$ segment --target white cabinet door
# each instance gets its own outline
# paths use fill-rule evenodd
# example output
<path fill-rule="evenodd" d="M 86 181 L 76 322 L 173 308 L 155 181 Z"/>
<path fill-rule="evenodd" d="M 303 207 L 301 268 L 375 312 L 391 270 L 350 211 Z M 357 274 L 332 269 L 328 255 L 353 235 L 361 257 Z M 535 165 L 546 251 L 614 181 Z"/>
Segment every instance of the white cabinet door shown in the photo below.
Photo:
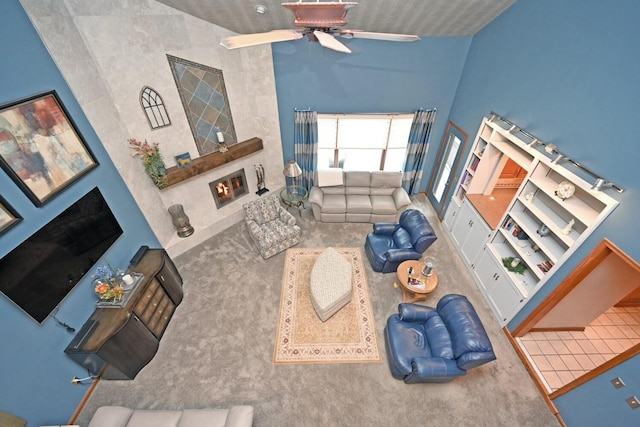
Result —
<path fill-rule="evenodd" d="M 484 249 L 474 265 L 474 273 L 479 283 L 479 287 L 485 296 L 490 306 L 502 325 L 506 324 L 517 312 L 524 303 L 525 299 L 514 284 L 510 279 L 507 272 L 494 257 L 488 249 Z"/>
<path fill-rule="evenodd" d="M 470 234 L 473 221 L 477 216 L 476 212 L 471 208 L 468 201 L 464 200 L 461 207 L 458 211 L 457 216 L 451 235 L 454 242 L 460 249 L 464 243 Z"/>
<path fill-rule="evenodd" d="M 488 240 L 491 234 L 491 230 L 487 224 L 478 216 L 478 219 L 473 221 L 472 230 L 462 248 L 462 254 L 468 264 L 473 266 L 473 262 L 477 259 Z"/>
<path fill-rule="evenodd" d="M 458 247 L 461 254 L 465 262 L 470 266 L 486 243 L 491 233 L 491 230 L 471 204 L 465 199 L 458 213 L 458 217 L 455 222 L 451 235 L 454 242 Z"/>
<path fill-rule="evenodd" d="M 455 199 L 452 199 L 450 202 L 444 217 L 443 222 L 444 228 L 450 231 L 453 227 L 457 218 L 459 211 L 460 207 Z"/>

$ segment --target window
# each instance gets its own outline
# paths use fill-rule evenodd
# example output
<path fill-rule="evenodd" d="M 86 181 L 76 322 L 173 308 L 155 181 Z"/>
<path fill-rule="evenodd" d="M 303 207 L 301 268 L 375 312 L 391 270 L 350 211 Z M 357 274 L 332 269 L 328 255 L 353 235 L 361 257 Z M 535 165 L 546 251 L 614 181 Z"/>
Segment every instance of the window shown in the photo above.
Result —
<path fill-rule="evenodd" d="M 148 120 L 151 129 L 167 126 L 171 124 L 170 120 L 161 96 L 153 89 L 147 86 L 146 86 L 141 90 L 140 101 Z"/>
<path fill-rule="evenodd" d="M 371 171 L 377 170 L 392 171 L 402 171 L 406 154 L 406 150 L 413 118 L 413 114 L 371 114 L 367 115 L 345 114 L 318 114 L 318 169 L 338 167 L 348 170 Z"/>

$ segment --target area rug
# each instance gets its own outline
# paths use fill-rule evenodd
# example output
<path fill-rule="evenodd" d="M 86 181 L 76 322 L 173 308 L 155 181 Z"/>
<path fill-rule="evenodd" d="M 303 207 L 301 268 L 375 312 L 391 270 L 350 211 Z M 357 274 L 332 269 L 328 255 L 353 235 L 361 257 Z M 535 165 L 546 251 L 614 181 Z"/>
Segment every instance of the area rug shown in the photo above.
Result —
<path fill-rule="evenodd" d="M 327 248 L 295 248 L 287 250 L 283 277 L 279 319 L 274 352 L 274 364 L 335 363 L 364 363 L 381 362 L 373 312 L 370 299 L 361 250 L 357 248 L 333 248 L 349 261 L 353 268 L 353 292 L 351 301 L 324 323 L 318 317 L 313 307 L 310 297 L 310 274 L 316 259 Z"/>

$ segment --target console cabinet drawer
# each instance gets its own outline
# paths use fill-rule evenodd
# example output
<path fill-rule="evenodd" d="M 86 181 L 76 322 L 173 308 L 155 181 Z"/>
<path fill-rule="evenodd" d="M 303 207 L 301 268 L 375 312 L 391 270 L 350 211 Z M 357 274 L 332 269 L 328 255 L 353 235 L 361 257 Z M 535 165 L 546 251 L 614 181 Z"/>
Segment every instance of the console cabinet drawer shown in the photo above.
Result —
<path fill-rule="evenodd" d="M 147 325 L 158 339 L 162 336 L 176 307 L 170 298 L 165 294 L 153 313 Z"/>

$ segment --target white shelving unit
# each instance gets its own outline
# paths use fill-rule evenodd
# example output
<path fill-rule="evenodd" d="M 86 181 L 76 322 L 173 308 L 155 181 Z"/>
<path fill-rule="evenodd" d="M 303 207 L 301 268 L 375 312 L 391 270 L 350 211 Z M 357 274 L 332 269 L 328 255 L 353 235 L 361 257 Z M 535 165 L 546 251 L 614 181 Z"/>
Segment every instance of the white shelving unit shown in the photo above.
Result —
<path fill-rule="evenodd" d="M 482 122 L 467 161 L 456 187 L 451 204 L 456 206 L 454 215 L 449 218 L 451 225 L 447 227 L 454 241 L 497 317 L 505 325 L 521 308 L 604 220 L 618 204 L 616 200 L 601 191 L 593 191 L 589 183 L 563 165 L 553 163 L 549 155 L 524 139 L 498 119 L 494 121 L 485 118 Z M 469 256 L 465 247 L 467 238 L 482 220 L 480 214 L 473 209 L 465 208 L 468 203 L 467 195 L 491 195 L 501 171 L 510 158 L 528 172 L 496 229 L 488 231 L 488 238 L 480 246 L 481 252 Z M 572 183 L 576 190 L 570 198 L 562 199 L 555 194 L 559 184 L 566 181 Z M 504 258 L 519 258 L 524 270 L 521 274 L 510 271 L 504 265 Z"/>

